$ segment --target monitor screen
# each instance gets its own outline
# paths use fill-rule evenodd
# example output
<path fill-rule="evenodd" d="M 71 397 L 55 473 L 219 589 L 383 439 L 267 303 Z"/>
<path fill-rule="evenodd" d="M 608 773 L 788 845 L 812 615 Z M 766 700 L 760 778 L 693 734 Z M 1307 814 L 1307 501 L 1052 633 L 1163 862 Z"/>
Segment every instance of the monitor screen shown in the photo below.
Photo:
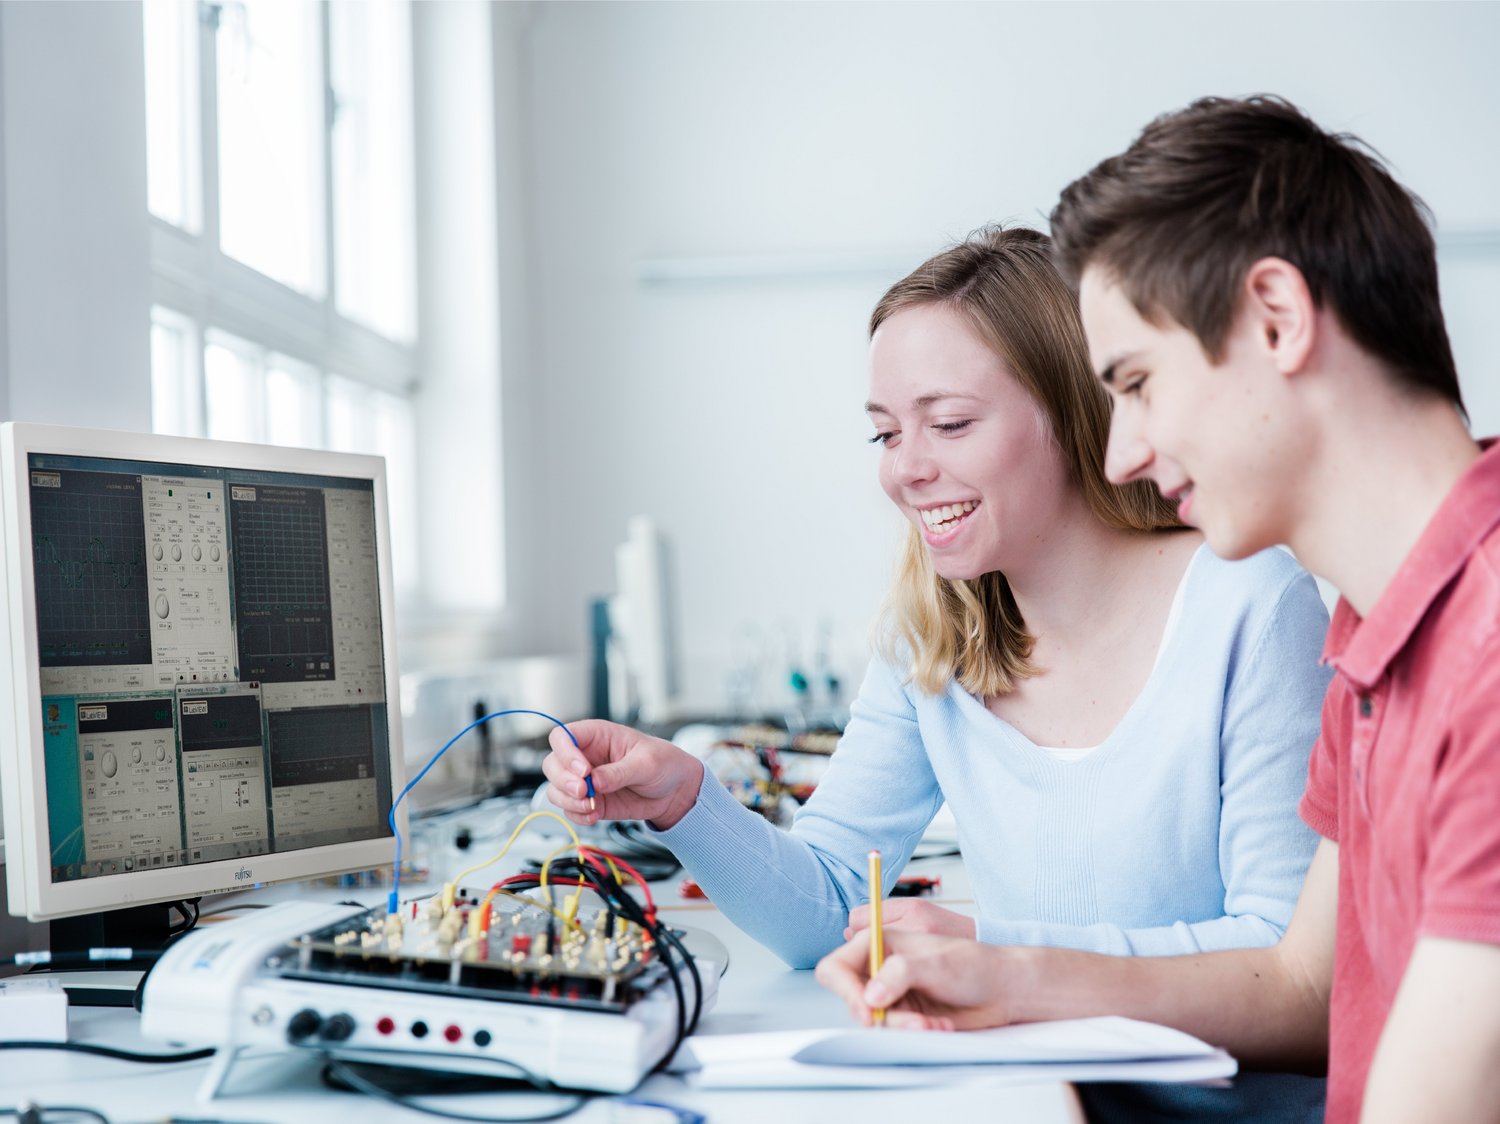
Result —
<path fill-rule="evenodd" d="M 5 603 L 9 613 L 8 713 L 13 716 L 15 752 L 0 753 L 11 912 L 38 920 L 380 865 L 392 859 L 389 807 L 403 767 L 400 751 L 384 470 L 381 458 L 8 423 L 2 428 Z"/>

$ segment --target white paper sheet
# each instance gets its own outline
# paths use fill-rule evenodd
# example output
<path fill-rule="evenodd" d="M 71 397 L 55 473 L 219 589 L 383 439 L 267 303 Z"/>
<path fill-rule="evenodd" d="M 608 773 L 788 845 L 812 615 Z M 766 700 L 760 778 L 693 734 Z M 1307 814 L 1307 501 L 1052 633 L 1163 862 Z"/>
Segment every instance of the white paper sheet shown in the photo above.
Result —
<path fill-rule="evenodd" d="M 1104 1017 L 1018 1025 L 982 1031 L 951 1033 L 862 1028 L 820 1029 L 748 1034 L 695 1036 L 684 1046 L 672 1068 L 695 1070 L 688 1079 L 703 1087 L 723 1088 L 778 1087 L 893 1087 L 967 1081 L 1099 1081 L 1110 1080 L 1196 1082 L 1232 1077 L 1238 1067 L 1231 1056 L 1179 1031 L 1127 1018 Z"/>
<path fill-rule="evenodd" d="M 1221 1084 L 1237 1072 L 1237 1063 L 1228 1054 L 1217 1052 L 1209 1056 L 1191 1059 L 1127 1062 L 1016 1063 L 975 1066 L 843 1066 L 809 1065 L 792 1061 L 766 1061 L 745 1065 L 719 1064 L 684 1074 L 688 1083 L 703 1089 L 892 1088 L 966 1084 L 1019 1084 L 1039 1082 L 1088 1082 L 1117 1081 L 1166 1083 Z"/>

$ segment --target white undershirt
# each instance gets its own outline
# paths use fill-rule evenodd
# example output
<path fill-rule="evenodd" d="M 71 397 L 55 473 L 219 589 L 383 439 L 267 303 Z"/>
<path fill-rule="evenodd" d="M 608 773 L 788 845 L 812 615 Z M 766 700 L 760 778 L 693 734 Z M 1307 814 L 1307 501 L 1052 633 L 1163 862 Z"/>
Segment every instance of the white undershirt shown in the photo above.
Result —
<path fill-rule="evenodd" d="M 1205 543 L 1194 552 L 1176 589 L 1152 669 L 1154 673 L 1178 625 L 1188 578 L 1201 552 L 1207 548 Z M 1058 747 L 1037 745 L 1038 749 L 1062 763 L 1076 762 L 1097 749 L 1098 745 L 1083 747 Z"/>

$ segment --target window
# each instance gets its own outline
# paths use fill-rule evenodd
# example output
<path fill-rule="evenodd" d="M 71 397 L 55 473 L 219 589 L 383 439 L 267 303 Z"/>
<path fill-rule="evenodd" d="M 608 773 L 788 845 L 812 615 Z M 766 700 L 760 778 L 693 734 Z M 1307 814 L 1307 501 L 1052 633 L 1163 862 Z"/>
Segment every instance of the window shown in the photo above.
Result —
<path fill-rule="evenodd" d="M 410 5 L 404 0 L 286 3 L 281 0 L 144 0 L 149 206 L 152 215 L 153 311 L 151 327 L 153 426 L 158 432 L 382 454 L 387 458 L 397 591 L 407 597 L 417 589 L 414 387 L 417 371 Z"/>
<path fill-rule="evenodd" d="M 324 192 L 325 77 L 322 64 L 323 5 L 272 0 L 244 0 L 210 9 L 218 14 L 215 38 L 219 239 L 223 253 L 310 297 L 323 297 L 327 291 L 326 247 L 323 228 Z"/>
<path fill-rule="evenodd" d="M 200 107 L 197 81 L 198 59 L 198 19 L 194 3 L 161 3 L 152 1 L 144 5 L 146 94 L 148 118 L 148 205 L 152 213 L 192 234 L 201 230 L 201 169 L 199 162 Z"/>
<path fill-rule="evenodd" d="M 337 299 L 339 312 L 391 338 L 409 340 L 415 335 L 415 296 L 409 284 L 415 272 L 415 249 L 411 235 L 413 149 L 411 127 L 391 129 L 390 122 L 409 120 L 412 102 L 411 69 L 402 63 L 410 54 L 410 9 L 404 4 L 367 3 L 362 0 L 336 0 L 330 8 L 333 105 L 332 141 Z M 368 232 L 388 232 L 384 237 L 367 237 Z"/>
<path fill-rule="evenodd" d="M 202 382 L 199 373 L 202 356 L 198 327 L 191 319 L 159 306 L 153 308 L 151 333 L 152 411 L 153 430 L 158 433 L 194 435 L 203 433 Z"/>

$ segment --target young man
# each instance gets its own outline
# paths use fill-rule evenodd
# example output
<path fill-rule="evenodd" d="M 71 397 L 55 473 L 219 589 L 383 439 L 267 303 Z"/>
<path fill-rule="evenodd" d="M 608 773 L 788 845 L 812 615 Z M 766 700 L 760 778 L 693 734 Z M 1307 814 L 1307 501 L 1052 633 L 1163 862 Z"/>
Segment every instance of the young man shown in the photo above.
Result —
<path fill-rule="evenodd" d="M 888 932 L 885 969 L 867 981 L 864 934 L 820 964 L 818 975 L 864 1019 L 873 1005 L 891 1005 L 888 1026 L 966 1027 L 1113 1012 L 1175 1025 L 1228 1048 L 1248 1066 L 1329 1068 L 1328 1121 L 1500 1121 L 1500 448 L 1483 448 L 1469 436 L 1439 302 L 1435 248 L 1420 205 L 1352 138 L 1327 134 L 1283 100 L 1205 100 L 1153 122 L 1130 148 L 1068 187 L 1051 219 L 1063 272 L 1077 279 L 1093 363 L 1115 402 L 1106 469 L 1115 483 L 1149 477 L 1222 556 L 1242 557 L 1281 542 L 1342 592 L 1324 652 L 1335 671 L 1300 813 L 1323 838 L 1284 939 L 1274 948 L 1157 959 L 1117 959 L 1058 950 L 997 948 L 914 933 Z"/>

